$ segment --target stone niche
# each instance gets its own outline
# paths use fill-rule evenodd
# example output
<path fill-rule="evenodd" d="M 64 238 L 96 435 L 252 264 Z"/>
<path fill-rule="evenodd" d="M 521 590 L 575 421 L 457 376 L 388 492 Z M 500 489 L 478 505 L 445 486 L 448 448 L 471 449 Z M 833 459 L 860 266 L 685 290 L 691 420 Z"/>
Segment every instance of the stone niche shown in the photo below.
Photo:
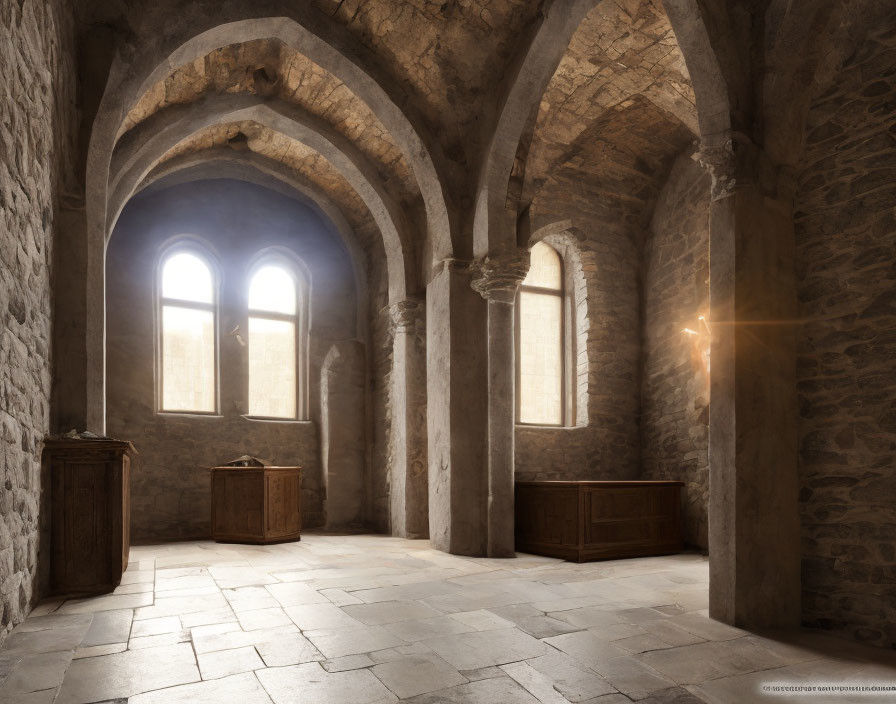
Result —
<path fill-rule="evenodd" d="M 178 185 L 138 196 L 125 209 L 109 243 L 107 258 L 107 434 L 132 441 L 140 453 L 131 476 L 133 540 L 189 539 L 209 537 L 210 496 L 208 468 L 246 453 L 271 460 L 275 465 L 302 465 L 302 517 L 305 528 L 325 524 L 321 441 L 321 374 L 325 357 L 335 342 L 349 340 L 361 351 L 348 379 L 354 384 L 366 374 L 362 342 L 357 341 L 357 295 L 352 266 L 347 250 L 313 209 L 300 202 L 253 184 L 228 180 L 211 180 Z M 155 285 L 161 251 L 181 236 L 193 238 L 209 251 L 218 275 L 218 414 L 157 413 L 157 337 Z M 248 273 L 254 257 L 271 247 L 298 257 L 309 274 L 309 297 L 307 417 L 296 421 L 266 421 L 247 418 L 247 349 L 244 343 Z M 361 466 L 350 467 L 350 481 L 363 485 L 365 428 L 363 412 L 342 419 L 341 431 L 360 440 L 353 459 L 360 457 Z M 328 393 L 340 393 L 341 376 L 330 377 Z"/>

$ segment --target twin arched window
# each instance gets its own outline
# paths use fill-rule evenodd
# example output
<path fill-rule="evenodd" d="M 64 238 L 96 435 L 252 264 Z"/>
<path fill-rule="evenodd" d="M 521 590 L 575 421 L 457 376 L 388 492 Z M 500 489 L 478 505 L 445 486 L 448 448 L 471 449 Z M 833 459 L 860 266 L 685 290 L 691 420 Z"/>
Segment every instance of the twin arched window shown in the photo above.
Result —
<path fill-rule="evenodd" d="M 161 268 L 159 306 L 160 312 L 160 411 L 213 414 L 218 411 L 217 288 L 212 267 L 199 252 L 191 249 L 179 249 L 163 257 Z M 269 259 L 253 269 L 247 286 L 248 314 L 248 387 L 247 414 L 252 417 L 278 419 L 297 419 L 302 411 L 300 400 L 300 372 L 303 359 L 301 301 L 304 291 L 294 267 L 281 258 Z"/>
<path fill-rule="evenodd" d="M 567 320 L 563 265 L 557 251 L 544 242 L 538 242 L 531 250 L 530 269 L 520 288 L 517 303 L 517 419 L 520 424 L 568 426 L 571 420 L 565 393 L 567 361 L 566 356 Z"/>

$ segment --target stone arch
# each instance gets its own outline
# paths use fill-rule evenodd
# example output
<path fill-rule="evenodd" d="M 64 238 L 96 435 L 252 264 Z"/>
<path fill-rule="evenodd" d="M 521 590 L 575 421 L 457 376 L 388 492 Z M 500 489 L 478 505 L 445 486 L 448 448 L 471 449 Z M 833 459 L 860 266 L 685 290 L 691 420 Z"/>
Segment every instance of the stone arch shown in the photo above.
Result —
<path fill-rule="evenodd" d="M 356 95 L 367 104 L 393 137 L 407 159 L 416 177 L 426 209 L 429 236 L 435 261 L 452 256 L 451 229 L 441 181 L 431 155 L 435 142 L 429 139 L 401 91 L 378 69 L 376 60 L 354 49 L 346 30 L 327 18 L 310 12 L 300 17 L 283 16 L 283 8 L 274 2 L 254 3 L 250 9 L 242 3 L 225 0 L 217 10 L 213 19 L 208 16 L 187 16 L 174 27 L 162 19 L 166 8 L 156 6 L 148 10 L 144 21 L 148 26 L 154 19 L 169 28 L 168 33 L 143 51 L 135 51 L 131 62 L 122 59 L 123 51 L 115 60 L 94 124 L 88 152 L 88 193 L 102 202 L 106 189 L 104 182 L 122 118 L 146 90 L 176 67 L 190 62 L 216 49 L 230 44 L 267 38 L 276 39 L 295 49 L 338 78 Z M 105 227 L 102 213 L 94 213 L 93 224 Z M 271 9 L 271 16 L 263 16 L 265 9 Z"/>
<path fill-rule="evenodd" d="M 289 169 L 259 155 L 222 148 L 199 153 L 183 155 L 170 160 L 152 170 L 140 184 L 134 194 L 149 193 L 179 184 L 202 180 L 223 179 L 241 180 L 264 187 L 299 201 L 317 213 L 325 225 L 333 231 L 343 245 L 351 262 L 357 291 L 356 332 L 359 339 L 366 339 L 368 327 L 363 295 L 367 291 L 366 256 L 357 242 L 353 229 L 340 209 L 331 199 Z"/>
<path fill-rule="evenodd" d="M 578 0 L 573 6 L 547 10 L 514 73 L 499 112 L 495 129 L 487 149 L 477 188 L 473 230 L 475 256 L 479 257 L 514 247 L 515 213 L 508 212 L 506 205 L 510 175 L 519 142 L 574 33 L 586 16 L 597 4 L 596 0 Z M 689 70 L 697 101 L 697 112 L 701 138 L 709 147 L 723 147 L 730 139 L 730 115 L 727 85 L 696 0 L 668 0 L 663 3 Z"/>
<path fill-rule="evenodd" d="M 404 299 L 407 291 L 415 288 L 407 279 L 414 275 L 413 255 L 402 213 L 377 176 L 373 168 L 351 143 L 322 125 L 316 124 L 301 110 L 280 101 L 266 101 L 252 96 L 219 96 L 180 108 L 173 114 L 164 111 L 149 119 L 136 137 L 127 141 L 115 155 L 113 165 L 119 169 L 112 174 L 113 193 L 109 205 L 109 222 L 113 225 L 125 204 L 140 182 L 169 150 L 198 131 L 214 125 L 245 120 L 256 122 L 306 145 L 319 153 L 339 170 L 365 203 L 373 216 L 383 236 L 389 277 L 389 297 L 392 302 Z"/>
<path fill-rule="evenodd" d="M 473 228 L 473 254 L 477 257 L 513 248 L 515 244 L 516 213 L 507 213 L 505 206 L 510 175 L 520 138 L 526 125 L 537 106 L 573 34 L 589 10 L 597 4 L 597 0 L 574 0 L 571 7 L 566 4 L 553 4 L 548 7 L 525 52 L 510 73 L 511 79 L 500 107 L 497 123 L 480 170 L 476 195 Z"/>
<path fill-rule="evenodd" d="M 688 69 L 695 94 L 699 132 L 702 140 L 728 138 L 728 132 L 731 126 L 728 88 L 717 53 L 721 47 L 713 45 L 702 13 L 697 0 L 664 0 L 663 4 Z"/>
<path fill-rule="evenodd" d="M 86 158 L 85 210 L 86 214 L 85 339 L 85 423 L 101 431 L 105 428 L 104 273 L 105 251 L 109 230 L 109 169 L 122 120 L 149 86 L 171 70 L 229 44 L 266 38 L 277 39 L 303 53 L 308 58 L 338 78 L 369 107 L 389 131 L 410 164 L 421 191 L 427 215 L 427 229 L 434 261 L 453 257 L 453 230 L 443 190 L 442 175 L 437 171 L 432 154 L 440 155 L 436 141 L 430 138 L 397 81 L 390 80 L 371 53 L 357 47 L 347 30 L 323 14 L 310 9 L 291 16 L 277 0 L 262 0 L 248 5 L 238 0 L 223 0 L 210 14 L 171 0 L 147 5 L 134 25 L 142 29 L 131 34 L 143 40 L 119 48 L 112 62 L 91 129 Z M 170 16 L 177 14 L 179 22 L 170 23 Z"/>

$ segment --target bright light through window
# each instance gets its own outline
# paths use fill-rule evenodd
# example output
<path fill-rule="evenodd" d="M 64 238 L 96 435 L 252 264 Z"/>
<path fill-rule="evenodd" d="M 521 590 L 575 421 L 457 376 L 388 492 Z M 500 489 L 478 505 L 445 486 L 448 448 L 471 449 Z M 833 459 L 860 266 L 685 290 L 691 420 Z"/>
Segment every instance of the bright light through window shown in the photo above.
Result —
<path fill-rule="evenodd" d="M 547 425 L 561 425 L 563 421 L 563 335 L 564 331 L 562 266 L 558 253 L 547 244 L 539 243 L 532 248 L 530 270 L 522 285 L 518 300 L 519 310 L 519 356 L 517 363 L 520 423 Z"/>
<path fill-rule="evenodd" d="M 215 412 L 214 378 L 215 367 L 214 352 L 214 321 L 212 312 L 172 306 L 163 306 L 162 320 L 163 332 L 162 367 L 163 409 L 170 411 Z"/>
<path fill-rule="evenodd" d="M 249 288 L 249 307 L 250 311 L 248 335 L 249 379 L 248 411 L 250 416 L 291 419 L 297 417 L 297 305 L 296 283 L 290 272 L 280 266 L 266 265 L 257 270 L 251 280 Z"/>
<path fill-rule="evenodd" d="M 216 368 L 214 288 L 211 270 L 199 256 L 184 251 L 168 256 L 162 268 L 161 295 L 161 409 L 167 411 L 213 413 L 216 409 Z"/>
<path fill-rule="evenodd" d="M 296 418 L 296 379 L 295 322 L 249 317 L 249 415 L 276 418 Z"/>
<path fill-rule="evenodd" d="M 283 267 L 269 265 L 261 268 L 253 276 L 249 291 L 249 310 L 280 313 L 294 315 L 296 311 L 296 297 L 295 284 L 291 275 Z"/>
<path fill-rule="evenodd" d="M 201 258 L 191 253 L 181 252 L 171 256 L 166 260 L 162 273 L 162 294 L 164 298 L 212 304 L 213 300 L 213 286 L 211 273 L 208 267 Z"/>

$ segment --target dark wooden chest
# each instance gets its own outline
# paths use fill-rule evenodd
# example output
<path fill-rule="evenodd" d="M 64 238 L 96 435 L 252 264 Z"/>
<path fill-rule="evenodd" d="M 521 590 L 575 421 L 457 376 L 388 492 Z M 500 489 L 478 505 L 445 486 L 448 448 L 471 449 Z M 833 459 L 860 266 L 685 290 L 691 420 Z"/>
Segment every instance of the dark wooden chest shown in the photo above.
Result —
<path fill-rule="evenodd" d="M 577 562 L 675 553 L 682 550 L 681 515 L 681 494 L 683 481 L 537 481 L 515 483 L 515 530 L 517 551 L 561 558 Z"/>
<path fill-rule="evenodd" d="M 211 472 L 212 512 L 211 516 L 212 538 L 220 542 L 268 543 L 300 540 L 301 523 L 300 506 L 301 467 L 272 467 L 212 467 Z"/>
<path fill-rule="evenodd" d="M 136 451 L 128 441 L 63 439 L 45 441 L 43 461 L 49 469 L 50 485 L 51 544 L 50 587 L 53 594 L 92 594 L 112 591 L 120 582 L 128 563 L 130 515 L 129 476 L 131 460 Z"/>

